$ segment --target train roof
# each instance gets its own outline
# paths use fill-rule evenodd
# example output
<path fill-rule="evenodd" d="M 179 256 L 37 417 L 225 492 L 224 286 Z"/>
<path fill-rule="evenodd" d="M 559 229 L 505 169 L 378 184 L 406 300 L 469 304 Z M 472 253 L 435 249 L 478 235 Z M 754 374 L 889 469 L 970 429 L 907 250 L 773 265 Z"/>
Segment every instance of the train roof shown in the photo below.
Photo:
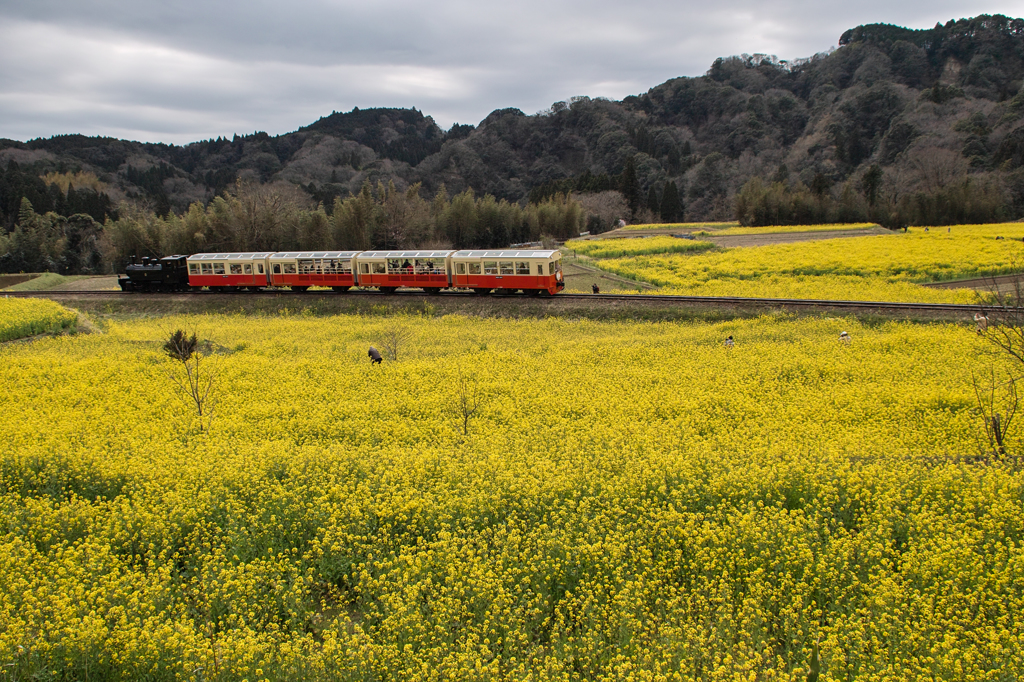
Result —
<path fill-rule="evenodd" d="M 465 250 L 456 252 L 452 257 L 455 258 L 550 258 L 555 254 L 561 253 L 555 250 Z"/>
<path fill-rule="evenodd" d="M 208 253 L 194 254 L 188 257 L 189 261 L 212 260 L 249 260 L 262 259 L 272 255 L 272 252 L 236 252 L 232 253 Z"/>
<path fill-rule="evenodd" d="M 305 259 L 312 258 L 348 259 L 353 258 L 359 252 L 355 251 L 304 251 L 300 252 L 280 252 L 269 254 L 272 260 L 288 260 L 301 258 Z"/>
<path fill-rule="evenodd" d="M 414 251 L 367 251 L 359 254 L 359 258 L 388 258 L 392 259 L 399 258 L 446 258 L 454 252 L 449 250 L 438 250 L 434 251 L 422 250 Z"/>

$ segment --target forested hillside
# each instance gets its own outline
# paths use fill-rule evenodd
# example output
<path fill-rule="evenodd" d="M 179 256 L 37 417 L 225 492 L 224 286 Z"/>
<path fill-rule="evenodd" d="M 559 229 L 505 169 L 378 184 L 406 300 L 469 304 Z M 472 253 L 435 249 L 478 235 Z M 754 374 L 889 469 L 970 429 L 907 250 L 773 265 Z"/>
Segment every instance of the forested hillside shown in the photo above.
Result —
<path fill-rule="evenodd" d="M 49 214 L 49 239 L 64 238 L 69 224 L 76 239 L 96 242 L 91 262 L 112 257 L 100 225 L 145 217 L 147 226 L 212 211 L 216 196 L 229 203 L 254 185 L 285 197 L 277 203 L 323 214 L 335 236 L 319 242 L 335 246 L 346 229 L 338 225 L 334 207 L 354 207 L 359 196 L 377 215 L 358 228 L 366 243 L 408 245 L 430 241 L 460 246 L 497 244 L 506 239 L 537 237 L 521 210 L 528 204 L 571 192 L 581 211 L 579 226 L 601 231 L 614 220 L 681 220 L 738 219 L 747 224 L 871 220 L 889 226 L 1017 219 L 1024 215 L 1024 20 L 995 15 L 952 21 L 923 31 L 882 24 L 859 26 L 842 34 L 837 49 L 790 63 L 765 55 L 718 58 L 704 76 L 677 78 L 619 102 L 579 96 L 530 116 L 516 109 L 497 109 L 476 126 L 458 124 L 445 132 L 419 110 L 371 109 L 334 113 L 292 133 L 274 137 L 262 132 L 177 146 L 68 135 L 23 142 L 0 140 L 0 220 L 4 228 L 0 268 L 16 268 L 15 229 L 30 207 L 37 219 Z M 436 223 L 448 201 L 469 192 L 474 206 L 483 200 L 520 208 L 521 215 L 485 223 L 476 215 L 460 218 L 469 227 L 456 229 Z M 378 226 L 388 197 L 403 196 L 419 207 L 415 227 L 396 231 Z M 189 235 L 212 238 L 203 226 Z M 213 236 L 218 245 L 244 244 Z M 303 243 L 297 231 L 288 243 Z"/>

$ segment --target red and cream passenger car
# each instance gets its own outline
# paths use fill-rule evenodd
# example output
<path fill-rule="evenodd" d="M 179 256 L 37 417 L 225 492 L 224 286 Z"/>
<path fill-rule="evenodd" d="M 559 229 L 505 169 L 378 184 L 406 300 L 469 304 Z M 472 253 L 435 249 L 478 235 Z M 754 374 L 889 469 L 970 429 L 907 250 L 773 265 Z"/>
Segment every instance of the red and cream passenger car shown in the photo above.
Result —
<path fill-rule="evenodd" d="M 421 288 L 430 293 L 437 293 L 450 286 L 450 261 L 451 251 L 375 251 L 361 252 L 357 255 L 358 269 L 358 282 L 361 287 L 377 287 L 383 292 L 390 293 L 401 287 Z"/>
<path fill-rule="evenodd" d="M 466 250 L 453 253 L 451 257 L 452 269 L 452 287 L 472 289 L 476 293 L 486 294 L 493 290 L 503 293 L 513 293 L 519 290 L 532 295 L 557 293 L 565 287 L 561 263 L 561 253 L 556 250 L 517 251 L 505 250 L 483 251 Z"/>
<path fill-rule="evenodd" d="M 330 287 L 335 291 L 346 291 L 356 284 L 355 277 L 355 258 L 359 252 L 351 251 L 318 251 L 316 252 L 281 252 L 268 254 L 270 281 L 271 286 L 286 286 L 297 292 L 306 291 L 310 286 Z"/>
<path fill-rule="evenodd" d="M 216 289 L 260 288 L 268 286 L 268 268 L 267 259 L 273 254 L 269 252 L 254 252 L 250 253 L 209 253 L 190 255 L 187 260 L 189 285 L 194 288 L 205 287 Z"/>

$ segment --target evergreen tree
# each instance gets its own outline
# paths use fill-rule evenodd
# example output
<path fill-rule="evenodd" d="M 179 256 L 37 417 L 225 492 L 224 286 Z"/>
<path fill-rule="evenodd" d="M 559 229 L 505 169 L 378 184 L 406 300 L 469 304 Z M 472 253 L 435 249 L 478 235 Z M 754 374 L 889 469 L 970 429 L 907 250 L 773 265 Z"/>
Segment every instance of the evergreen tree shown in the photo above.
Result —
<path fill-rule="evenodd" d="M 657 214 L 660 203 L 658 197 L 655 185 L 652 182 L 648 192 L 646 206 L 651 212 Z"/>
<path fill-rule="evenodd" d="M 864 193 L 869 205 L 873 207 L 876 203 L 883 174 L 882 169 L 876 164 L 870 167 L 864 174 L 862 180 L 862 186 Z"/>
<path fill-rule="evenodd" d="M 625 167 L 620 177 L 619 188 L 625 199 L 632 215 L 634 218 L 641 206 L 641 190 L 637 175 L 634 159 L 631 157 L 626 163 Z"/>
<path fill-rule="evenodd" d="M 665 183 L 660 206 L 660 215 L 662 222 L 670 223 L 680 221 L 682 214 L 682 208 L 679 191 L 674 181 L 669 180 Z"/>

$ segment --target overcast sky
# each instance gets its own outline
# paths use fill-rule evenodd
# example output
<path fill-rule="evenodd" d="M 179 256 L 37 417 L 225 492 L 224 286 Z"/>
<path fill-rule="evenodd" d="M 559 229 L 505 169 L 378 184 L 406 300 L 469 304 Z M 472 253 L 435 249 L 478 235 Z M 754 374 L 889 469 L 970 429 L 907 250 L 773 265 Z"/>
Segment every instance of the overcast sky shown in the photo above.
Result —
<path fill-rule="evenodd" d="M 725 0 L 697 2 L 693 0 L 526 0 L 494 2 L 486 0 L 385 1 L 315 0 L 0 0 L 0 137 L 21 140 L 70 133 L 182 144 L 208 138 L 262 130 L 275 135 L 292 131 L 332 112 L 374 107 L 417 107 L 446 129 L 456 122 L 476 124 L 495 108 L 517 107 L 530 115 L 577 94 L 618 99 L 644 91 L 673 77 L 703 75 L 716 57 L 745 53 L 769 53 L 784 59 L 806 57 L 835 45 L 843 31 L 860 24 L 885 22 L 916 28 L 985 13 L 1024 17 L 1024 1 L 849 0 Z"/>

